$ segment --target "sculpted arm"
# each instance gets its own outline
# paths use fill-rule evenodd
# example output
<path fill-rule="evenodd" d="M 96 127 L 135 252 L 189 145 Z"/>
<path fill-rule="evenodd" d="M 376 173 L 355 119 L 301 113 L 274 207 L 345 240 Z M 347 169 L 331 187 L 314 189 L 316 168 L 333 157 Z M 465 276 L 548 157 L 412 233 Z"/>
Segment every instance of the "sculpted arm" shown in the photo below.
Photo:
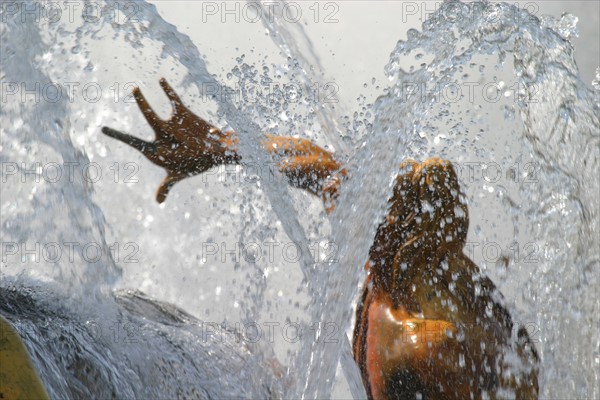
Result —
<path fill-rule="evenodd" d="M 101 128 L 103 133 L 137 149 L 152 162 L 164 168 L 167 174 L 159 186 L 156 196 L 158 203 L 164 202 L 172 186 L 185 178 L 202 173 L 217 165 L 238 163 L 242 160 L 237 148 L 238 138 L 237 133 L 230 131 L 224 132 L 194 114 L 186 107 L 170 85 L 162 78 L 160 84 L 170 101 L 174 111 L 170 118 L 165 120 L 159 118 L 138 88 L 133 91 L 134 98 L 147 121 L 155 133 L 155 141 L 149 142 L 108 127 Z M 279 170 L 285 174 L 291 184 L 322 197 L 328 211 L 333 210 L 332 201 L 336 196 L 340 184 L 347 172 L 331 153 L 305 139 L 273 135 L 267 134 L 261 143 L 266 151 L 277 160 Z"/>

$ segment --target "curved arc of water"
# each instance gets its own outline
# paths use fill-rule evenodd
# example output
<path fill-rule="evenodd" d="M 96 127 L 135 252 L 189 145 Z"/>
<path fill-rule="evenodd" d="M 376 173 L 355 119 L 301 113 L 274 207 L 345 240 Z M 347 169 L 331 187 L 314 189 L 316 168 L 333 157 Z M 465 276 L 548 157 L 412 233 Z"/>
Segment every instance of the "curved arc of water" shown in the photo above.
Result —
<path fill-rule="evenodd" d="M 205 89 L 212 85 L 221 85 L 208 71 L 205 63 L 197 47 L 188 36 L 182 33 L 173 25 L 163 20 L 158 13 L 154 5 L 140 1 L 139 5 L 138 20 L 148 22 L 153 39 L 171 45 L 163 47 L 163 53 L 171 56 L 182 64 L 188 70 L 188 76 L 184 79 L 195 85 L 202 95 Z M 244 160 L 250 163 L 260 164 L 271 160 L 259 144 L 259 138 L 258 133 L 263 131 L 258 125 L 245 116 L 244 112 L 236 107 L 231 99 L 226 96 L 219 96 L 216 100 L 219 114 L 225 116 L 229 125 L 238 133 L 239 141 L 239 152 Z M 301 225 L 290 196 L 289 190 L 286 185 L 276 185 L 276 183 L 285 180 L 277 178 L 272 181 L 265 180 L 264 190 L 276 215 L 282 223 L 282 227 L 291 240 L 303 248 L 307 248 L 309 241 Z M 315 289 L 312 277 L 312 267 L 313 261 L 309 252 L 301 252 L 299 263 L 308 286 L 308 290 L 311 296 Z M 175 47 L 174 42 L 179 43 Z"/>
<path fill-rule="evenodd" d="M 73 240 L 67 243 L 93 243 L 99 246 L 107 261 L 93 263 L 83 258 L 88 265 L 82 272 L 74 270 L 78 266 L 72 264 L 67 268 L 61 267 L 58 278 L 65 280 L 63 287 L 78 298 L 84 295 L 103 295 L 121 278 L 122 270 L 115 262 L 106 239 L 106 222 L 102 211 L 91 198 L 93 188 L 83 175 L 82 169 L 73 168 L 71 179 L 59 179 L 51 185 L 46 185 L 47 204 L 38 204 L 32 215 L 35 219 L 47 220 L 47 216 L 37 215 L 40 208 L 54 208 L 58 202 L 64 205 L 72 227 L 78 227 L 77 235 L 70 237 L 73 232 L 63 233 L 62 241 Z M 43 59 L 44 55 L 50 52 L 56 38 L 60 33 L 58 27 L 50 25 L 48 29 L 43 30 L 40 21 L 33 18 L 17 20 L 21 15 L 16 13 L 12 15 L 3 15 L 3 22 L 12 33 L 9 37 L 28 37 L 31 42 L 39 45 L 20 47 L 20 51 L 10 51 L 10 43 L 3 43 L 4 50 L 10 53 L 10 57 L 2 57 L 3 80 L 10 82 L 22 82 L 28 87 L 35 87 L 43 82 L 53 82 L 52 77 L 44 71 L 41 63 L 32 61 Z M 90 161 L 85 153 L 75 147 L 68 132 L 70 128 L 70 108 L 68 100 L 62 97 L 56 101 L 34 102 L 35 111 L 22 102 L 18 106 L 20 115 L 54 115 L 52 123 L 44 123 L 43 119 L 32 117 L 27 122 L 35 137 L 18 137 L 24 141 L 35 139 L 58 152 L 64 165 L 88 165 Z M 79 220 L 82 215 L 89 215 L 94 223 L 93 227 L 85 226 Z M 22 7 L 31 6 L 33 10 L 38 3 L 30 2 L 23 3 Z M 72 301 L 75 307 L 86 306 L 82 302 Z M 42 33 L 50 34 L 51 38 L 44 38 Z M 56 228 L 55 222 L 48 222 L 52 226 Z M 0 114 L 5 114 L 4 106 Z"/>
<path fill-rule="evenodd" d="M 261 1 L 253 0 L 246 0 L 261 10 L 260 14 L 263 24 L 269 33 L 270 37 L 283 53 L 297 62 L 302 69 L 303 74 L 299 77 L 302 90 L 307 93 L 311 92 L 314 84 L 324 88 L 323 82 L 324 69 L 311 41 L 301 23 L 287 23 L 282 16 L 272 12 L 272 7 L 265 7 Z M 323 130 L 323 134 L 334 149 L 344 159 L 350 156 L 350 150 L 344 141 L 337 138 L 341 136 L 341 130 L 337 121 L 341 121 L 341 114 L 337 111 L 317 102 L 316 107 L 317 118 Z M 320 76 L 315 73 L 315 69 L 321 72 Z"/>

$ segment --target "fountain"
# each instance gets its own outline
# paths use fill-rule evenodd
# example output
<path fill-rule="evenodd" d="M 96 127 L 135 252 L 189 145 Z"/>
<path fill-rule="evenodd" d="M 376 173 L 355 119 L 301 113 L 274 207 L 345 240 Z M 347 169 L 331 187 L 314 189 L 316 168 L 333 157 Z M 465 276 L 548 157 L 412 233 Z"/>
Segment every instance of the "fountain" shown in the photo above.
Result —
<path fill-rule="evenodd" d="M 18 2 L 2 9 L 2 114 L 2 291 L 0 308 L 24 339 L 51 397 L 91 395 L 126 397 L 171 396 L 330 397 L 335 383 L 348 386 L 354 398 L 365 395 L 346 338 L 368 251 L 402 160 L 441 156 L 456 164 L 468 202 L 471 224 L 467 241 L 469 255 L 498 286 L 516 323 L 529 331 L 540 355 L 540 398 L 599 397 L 598 275 L 599 185 L 595 176 L 599 168 L 599 75 L 592 88 L 581 81 L 569 39 L 574 29 L 573 18 L 541 19 L 508 4 L 446 2 L 392 51 L 385 69 L 390 84 L 373 103 L 349 119 L 311 91 L 312 84 L 326 85 L 314 66 L 320 62 L 300 24 L 291 25 L 263 4 L 252 3 L 261 14 L 269 36 L 287 59 L 282 64 L 239 55 L 231 69 L 218 78 L 192 40 L 164 20 L 151 3 L 89 2 L 72 14 L 52 3 Z M 220 126 L 227 124 L 240 135 L 240 152 L 246 162 L 242 169 L 216 169 L 180 183 L 162 206 L 153 201 L 162 172 L 125 148 L 99 135 L 101 125 L 116 126 L 143 137 L 151 132 L 130 97 L 131 90 L 145 81 L 144 93 L 165 117 L 169 109 L 156 84 L 162 75 L 170 79 L 191 109 Z M 304 136 L 327 146 L 349 163 L 350 178 L 343 188 L 336 211 L 327 219 L 319 204 L 286 185 L 257 142 L 266 131 Z M 125 288 L 137 288 L 184 311 Z M 277 84 L 294 89 L 290 92 L 268 90 Z M 257 375 L 251 365 L 266 365 Z"/>

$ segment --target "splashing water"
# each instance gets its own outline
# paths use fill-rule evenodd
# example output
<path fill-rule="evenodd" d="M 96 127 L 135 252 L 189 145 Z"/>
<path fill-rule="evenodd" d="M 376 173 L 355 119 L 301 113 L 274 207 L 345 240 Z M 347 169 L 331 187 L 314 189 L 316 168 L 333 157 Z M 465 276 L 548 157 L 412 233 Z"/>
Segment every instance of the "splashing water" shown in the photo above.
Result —
<path fill-rule="evenodd" d="M 384 215 L 400 161 L 440 156 L 454 162 L 468 199 L 471 224 L 466 252 L 498 286 L 516 323 L 527 327 L 541 357 L 540 398 L 599 397 L 600 344 L 598 332 L 599 298 L 599 201 L 600 91 L 581 83 L 569 40 L 575 29 L 576 18 L 567 14 L 559 20 L 537 18 L 508 4 L 447 2 L 394 49 L 384 70 L 392 83 L 372 106 L 372 127 L 340 138 L 340 111 L 328 109 L 315 98 L 299 103 L 296 116 L 307 111 L 311 128 L 305 135 L 328 144 L 349 161 L 351 174 L 329 223 L 316 206 L 275 178 L 234 186 L 199 177 L 181 183 L 168 206 L 155 207 L 152 194 L 162 172 L 132 157 L 130 150 L 98 136 L 102 124 L 133 132 L 149 130 L 128 96 L 142 69 L 146 81 L 184 77 L 180 92 L 195 113 L 212 106 L 214 118 L 227 123 L 240 134 L 240 152 L 247 162 L 263 166 L 268 160 L 258 145 L 258 132 L 285 124 L 271 112 L 286 114 L 287 128 L 303 129 L 284 104 L 260 98 L 257 104 L 247 104 L 227 96 L 212 96 L 213 105 L 197 100 L 211 97 L 208 88 L 221 86 L 190 39 L 160 17 L 153 6 L 139 1 L 135 20 L 114 17 L 118 3 L 106 1 L 100 15 L 113 16 L 76 22 L 26 19 L 5 10 L 2 19 L 2 121 L 2 282 L 42 282 L 60 294 L 70 311 L 82 318 L 110 319 L 119 314 L 109 292 L 116 286 L 137 287 L 173 302 L 205 320 L 264 323 L 284 314 L 286 321 L 322 334 L 327 323 L 335 323 L 344 340 L 325 341 L 304 334 L 296 343 L 274 343 L 279 362 L 289 365 L 283 397 L 326 398 L 331 394 L 339 358 L 354 396 L 360 396 L 360 382 L 343 333 L 350 327 L 352 306 L 376 227 Z M 313 67 L 320 62 L 303 30 L 272 16 L 263 21 L 274 42 L 288 58 L 288 64 L 263 69 L 265 79 L 286 71 L 306 89 L 307 82 L 323 82 Z M 305 249 L 318 237 L 336 242 L 340 261 L 316 263 L 307 251 L 294 260 L 205 257 L 208 244 L 292 242 Z M 192 345 L 197 329 L 165 330 L 178 343 Z M 256 79 L 254 68 L 241 61 L 231 73 L 239 79 Z M 146 351 L 182 353 L 157 341 Z M 161 104 L 156 87 L 143 89 L 152 104 Z M 113 344 L 112 351 L 127 359 L 127 347 Z M 64 95 L 72 88 L 87 88 L 82 96 Z M 124 221 L 117 233 L 105 221 Z M 122 380 L 136 386 L 135 370 Z M 108 357 L 91 348 L 100 361 Z M 142 393 L 125 387 L 121 393 Z"/>

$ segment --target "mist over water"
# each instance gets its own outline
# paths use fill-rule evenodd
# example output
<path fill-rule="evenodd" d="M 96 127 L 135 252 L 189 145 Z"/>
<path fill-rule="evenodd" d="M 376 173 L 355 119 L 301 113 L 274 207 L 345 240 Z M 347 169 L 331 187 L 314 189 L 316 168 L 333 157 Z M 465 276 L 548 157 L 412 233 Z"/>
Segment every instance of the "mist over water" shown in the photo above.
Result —
<path fill-rule="evenodd" d="M 22 20 L 20 13 L 2 15 L 2 105 L 0 114 L 2 178 L 2 286 L 34 285 L 53 292 L 47 295 L 79 320 L 111 320 L 123 310 L 110 293 L 117 288 L 135 288 L 179 306 L 200 320 L 229 323 L 291 322 L 323 339 L 328 323 L 336 327 L 336 341 L 319 340 L 307 333 L 294 342 L 278 336 L 257 362 L 275 356 L 286 368 L 282 397 L 329 398 L 336 379 L 344 381 L 360 396 L 359 379 L 343 335 L 351 326 L 352 308 L 375 231 L 385 212 L 400 161 L 438 156 L 450 160 L 456 167 L 469 204 L 470 224 L 467 253 L 499 288 L 515 323 L 527 327 L 540 355 L 540 398 L 598 398 L 600 357 L 598 271 L 600 266 L 599 219 L 600 86 L 591 87 L 580 80 L 570 41 L 576 22 L 568 13 L 559 20 L 535 17 L 509 4 L 447 2 L 393 49 L 385 69 L 390 82 L 370 108 L 371 118 L 353 115 L 351 127 L 342 126 L 343 110 L 324 106 L 323 98 L 308 95 L 311 82 L 324 83 L 318 58 L 302 26 L 273 17 L 263 22 L 287 61 L 240 56 L 225 78 L 213 74 L 196 45 L 145 2 L 136 3 L 135 18 L 115 2 L 103 2 L 100 19 Z M 350 176 L 329 221 L 317 201 L 287 186 L 275 170 L 272 179 L 226 181 L 215 171 L 177 184 L 164 205 L 156 205 L 153 195 L 164 173 L 121 144 L 99 135 L 101 126 L 110 126 L 147 139 L 152 133 L 128 93 L 143 80 L 142 92 L 165 118 L 170 107 L 156 83 L 162 75 L 172 83 L 190 109 L 220 127 L 227 124 L 240 135 L 240 152 L 247 165 L 268 166 L 269 159 L 259 146 L 261 132 L 294 133 L 328 146 L 349 163 Z M 182 362 L 202 332 L 196 321 L 184 320 L 190 327 L 173 329 L 151 326 L 179 344 L 170 346 L 151 338 L 141 349 L 161 357 L 166 351 Z M 284 96 L 257 96 L 255 103 L 210 89 L 252 83 L 261 86 L 276 82 L 297 82 L 303 90 L 300 100 L 292 103 Z M 268 258 L 265 243 L 293 243 L 306 250 L 321 241 L 335 244 L 337 258 L 324 260 L 305 250 L 292 260 L 280 252 Z M 223 257 L 223 243 L 230 249 L 237 243 L 258 243 L 264 257 Z M 129 385 L 122 394 L 138 394 L 145 381 L 133 370 L 114 380 Z M 241 361 L 214 346 L 214 361 L 241 365 Z M 112 343 L 116 359 L 127 359 L 129 351 L 143 351 Z M 213 343 L 203 342 L 208 355 L 197 349 L 199 360 L 210 357 Z M 99 363 L 111 361 L 96 348 L 91 348 Z M 344 378 L 335 374 L 341 354 Z M 166 385 L 175 390 L 177 383 L 172 375 Z M 32 88 L 41 95 L 21 95 Z M 236 393 L 234 382 L 227 393 Z"/>

